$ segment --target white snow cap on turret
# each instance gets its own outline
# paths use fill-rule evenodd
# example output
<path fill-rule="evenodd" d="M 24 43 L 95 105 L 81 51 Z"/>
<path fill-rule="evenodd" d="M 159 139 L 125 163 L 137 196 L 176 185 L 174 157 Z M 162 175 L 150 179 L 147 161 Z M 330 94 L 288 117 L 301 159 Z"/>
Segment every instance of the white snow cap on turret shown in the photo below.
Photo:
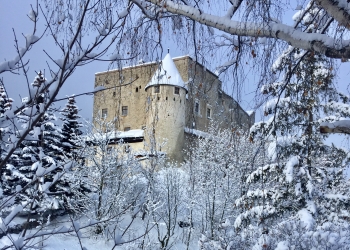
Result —
<path fill-rule="evenodd" d="M 146 89 L 151 86 L 158 85 L 169 85 L 178 86 L 183 88 L 187 90 L 187 89 L 183 80 L 169 52 L 165 57 L 161 63 L 153 76 L 150 81 L 145 88 Z"/>

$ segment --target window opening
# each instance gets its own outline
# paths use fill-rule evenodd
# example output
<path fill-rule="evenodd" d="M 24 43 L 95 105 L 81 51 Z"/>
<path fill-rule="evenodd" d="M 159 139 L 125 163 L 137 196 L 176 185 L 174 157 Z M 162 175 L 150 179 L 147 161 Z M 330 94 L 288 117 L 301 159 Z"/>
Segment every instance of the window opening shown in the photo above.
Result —
<path fill-rule="evenodd" d="M 158 85 L 154 87 L 154 93 L 160 93 L 160 86 Z"/>
<path fill-rule="evenodd" d="M 103 109 L 102 110 L 102 117 L 103 119 L 107 118 L 107 108 Z"/>
<path fill-rule="evenodd" d="M 128 114 L 128 106 L 122 106 L 122 116 L 127 116 Z"/>
<path fill-rule="evenodd" d="M 221 100 L 222 96 L 222 92 L 220 91 L 218 91 L 218 96 Z"/>
<path fill-rule="evenodd" d="M 199 103 L 197 100 L 195 103 L 195 113 L 198 114 L 199 114 Z"/>
<path fill-rule="evenodd" d="M 209 118 L 210 120 L 211 116 L 211 109 L 209 108 L 207 108 L 207 118 Z"/>

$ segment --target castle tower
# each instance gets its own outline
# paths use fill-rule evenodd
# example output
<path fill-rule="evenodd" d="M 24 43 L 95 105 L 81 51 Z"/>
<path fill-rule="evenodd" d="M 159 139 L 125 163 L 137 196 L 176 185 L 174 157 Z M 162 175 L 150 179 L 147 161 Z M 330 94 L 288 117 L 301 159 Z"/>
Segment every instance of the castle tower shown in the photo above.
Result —
<path fill-rule="evenodd" d="M 147 114 L 147 131 L 145 137 L 146 143 L 150 145 L 150 150 L 166 152 L 167 156 L 172 160 L 180 162 L 183 160 L 183 154 L 185 119 L 186 96 L 187 90 L 185 84 L 170 54 L 168 53 L 163 60 L 154 74 L 150 81 L 145 88 L 147 95 L 147 101 L 148 105 Z"/>

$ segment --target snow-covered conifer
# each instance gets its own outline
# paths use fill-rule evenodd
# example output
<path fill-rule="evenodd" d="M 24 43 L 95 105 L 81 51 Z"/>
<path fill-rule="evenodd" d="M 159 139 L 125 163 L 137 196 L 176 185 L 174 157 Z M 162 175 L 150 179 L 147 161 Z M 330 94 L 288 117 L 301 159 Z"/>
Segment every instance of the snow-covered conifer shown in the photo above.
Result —
<path fill-rule="evenodd" d="M 0 132 L 0 158 L 3 159 L 3 156 L 6 151 L 7 145 L 5 134 L 9 132 L 10 125 L 6 120 L 5 113 L 6 111 L 11 109 L 13 100 L 7 96 L 7 94 L 3 85 L 1 83 L 0 88 L 0 119 L 1 123 Z"/>
<path fill-rule="evenodd" d="M 63 121 L 62 128 L 62 135 L 61 146 L 64 151 L 64 153 L 68 158 L 73 159 L 77 159 L 78 155 L 77 149 L 79 148 L 79 138 L 82 134 L 82 131 L 80 129 L 82 126 L 81 122 L 79 122 L 78 107 L 76 106 L 76 102 L 74 96 L 68 98 L 68 101 L 65 107 L 61 112 L 61 118 L 59 118 Z"/>
<path fill-rule="evenodd" d="M 294 221 L 293 226 L 297 225 L 307 231 L 315 230 L 324 223 L 330 222 L 341 226 L 348 216 L 348 212 L 344 209 L 349 198 L 344 191 L 339 189 L 344 180 L 344 169 L 348 160 L 347 152 L 332 145 L 325 144 L 325 136 L 320 133 L 320 122 L 331 120 L 336 120 L 350 116 L 350 107 L 344 99 L 342 94 L 337 92 L 333 84 L 332 63 L 321 55 L 310 52 L 303 52 L 290 47 L 278 60 L 281 64 L 280 69 L 285 70 L 284 79 L 280 82 L 269 83 L 261 87 L 262 94 L 269 94 L 269 99 L 266 103 L 264 109 L 265 115 L 270 118 L 266 121 L 256 123 L 251 129 L 252 139 L 264 139 L 268 145 L 268 156 L 271 163 L 257 167 L 248 177 L 246 181 L 251 185 L 248 192 L 236 200 L 236 205 L 242 208 L 243 212 L 238 216 L 235 222 L 235 228 L 243 228 L 247 225 L 258 225 L 262 236 L 256 244 L 261 247 L 261 244 L 268 244 L 268 235 L 274 234 L 281 223 Z"/>
<path fill-rule="evenodd" d="M 59 146 L 61 134 L 58 128 L 55 124 L 56 119 L 52 109 L 48 109 L 38 122 L 32 129 L 27 136 L 18 147 L 6 167 L 6 172 L 4 177 L 8 183 L 6 193 L 8 196 L 14 193 L 19 189 L 23 190 L 16 197 L 16 203 L 22 204 L 25 210 L 29 211 L 44 212 L 51 209 L 63 208 L 63 196 L 69 193 L 68 184 L 63 178 L 64 169 L 63 168 L 64 164 L 63 151 Z M 18 122 L 21 126 L 21 129 L 26 129 L 31 126 L 32 119 L 36 114 L 33 107 L 27 105 L 17 114 Z M 40 71 L 32 84 L 33 88 L 32 91 L 36 92 L 46 80 Z M 45 94 L 39 94 L 36 98 L 37 113 L 39 112 L 40 106 L 44 104 L 46 99 Z"/>

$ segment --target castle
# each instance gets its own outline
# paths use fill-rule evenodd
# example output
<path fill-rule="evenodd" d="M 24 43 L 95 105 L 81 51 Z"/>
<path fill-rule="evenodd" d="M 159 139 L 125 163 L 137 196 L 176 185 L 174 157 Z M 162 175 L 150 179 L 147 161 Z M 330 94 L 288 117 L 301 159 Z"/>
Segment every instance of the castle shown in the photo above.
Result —
<path fill-rule="evenodd" d="M 104 88 L 103 91 L 96 92 L 94 97 L 93 120 L 101 116 L 108 121 L 113 121 L 113 131 L 105 131 L 113 133 L 111 142 L 117 142 L 121 140 L 135 152 L 139 152 L 138 156 L 151 156 L 158 152 L 163 152 L 171 160 L 181 162 L 184 158 L 184 149 L 188 149 L 190 144 L 199 137 L 205 135 L 212 121 L 220 128 L 238 128 L 249 129 L 255 120 L 254 112 L 248 113 L 244 111 L 236 101 L 222 90 L 222 84 L 216 75 L 194 60 L 189 56 L 185 56 L 173 58 L 168 53 L 161 63 L 151 62 L 95 74 L 95 88 Z"/>

